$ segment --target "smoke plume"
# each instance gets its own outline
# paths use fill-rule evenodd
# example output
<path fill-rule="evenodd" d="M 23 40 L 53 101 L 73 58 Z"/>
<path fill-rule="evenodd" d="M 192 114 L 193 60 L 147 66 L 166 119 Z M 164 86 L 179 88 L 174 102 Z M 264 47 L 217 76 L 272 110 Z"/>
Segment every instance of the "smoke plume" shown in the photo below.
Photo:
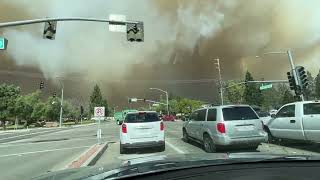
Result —
<path fill-rule="evenodd" d="M 8 28 L 0 30 L 0 34 L 9 40 L 9 47 L 5 55 L 1 55 L 1 59 L 13 61 L 17 66 L 38 67 L 47 79 L 58 77 L 68 77 L 72 74 L 91 83 L 101 83 L 109 97 L 114 100 L 118 97 L 133 96 L 145 96 L 144 89 L 153 86 L 166 88 L 177 94 L 203 99 L 211 100 L 215 98 L 215 87 L 213 83 L 176 83 L 172 80 L 201 79 L 217 78 L 217 73 L 212 60 L 220 57 L 223 80 L 242 79 L 243 71 L 250 70 L 257 78 L 274 79 L 284 79 L 289 68 L 286 55 L 269 55 L 256 60 L 255 56 L 270 51 L 285 51 L 290 48 L 294 54 L 294 59 L 297 65 L 303 65 L 313 73 L 317 72 L 320 64 L 319 55 L 320 24 L 318 20 L 320 16 L 320 2 L 316 0 L 259 0 L 248 0 L 244 1 L 234 0 L 138 0 L 134 1 L 122 0 L 67 0 L 32 0 L 1 0 L 0 5 L 0 22 L 34 18 L 53 17 L 83 17 L 108 18 L 108 14 L 121 14 L 126 15 L 127 19 L 143 21 L 145 25 L 145 43 L 136 43 L 126 42 L 126 34 L 108 32 L 108 25 L 103 23 L 81 22 L 58 22 L 56 40 L 52 41 L 42 39 L 43 24 L 32 25 L 14 28 Z M 1 68 L 6 68 L 2 63 Z"/>

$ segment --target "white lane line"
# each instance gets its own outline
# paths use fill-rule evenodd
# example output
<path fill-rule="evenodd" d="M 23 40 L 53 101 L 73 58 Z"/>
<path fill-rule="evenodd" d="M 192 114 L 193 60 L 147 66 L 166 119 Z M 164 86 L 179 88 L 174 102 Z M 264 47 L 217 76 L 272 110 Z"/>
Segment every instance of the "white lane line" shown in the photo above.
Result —
<path fill-rule="evenodd" d="M 13 138 L 26 136 L 30 135 L 39 134 L 43 134 L 43 133 L 55 131 L 56 130 L 53 130 L 49 131 L 45 131 L 34 133 L 30 133 L 21 135 L 13 136 L 5 138 L 1 138 L 0 140 L 12 139 Z"/>
<path fill-rule="evenodd" d="M 30 141 L 23 143 L 2 143 L 5 145 L 0 145 L 0 148 L 5 148 L 19 146 L 29 145 L 42 144 L 46 144 L 50 143 L 50 144 L 54 142 L 55 144 L 58 143 L 65 143 L 67 141 L 76 141 L 93 140 L 98 138 L 78 138 L 74 139 L 60 140 L 49 140 L 46 142 L 32 142 L 37 140 Z M 102 139 L 107 139 L 103 137 L 102 137 Z"/>
<path fill-rule="evenodd" d="M 30 154 L 42 153 L 46 152 L 59 151 L 64 150 L 79 149 L 84 148 L 91 147 L 91 145 L 89 146 L 82 146 L 76 147 L 66 148 L 52 149 L 37 151 L 25 152 L 21 153 L 9 154 L 4 155 L 0 155 L 0 158 L 14 156 L 20 156 Z"/>
<path fill-rule="evenodd" d="M 167 141 L 164 142 L 173 149 L 180 154 L 184 154 L 186 153 L 174 145 L 170 143 Z"/>

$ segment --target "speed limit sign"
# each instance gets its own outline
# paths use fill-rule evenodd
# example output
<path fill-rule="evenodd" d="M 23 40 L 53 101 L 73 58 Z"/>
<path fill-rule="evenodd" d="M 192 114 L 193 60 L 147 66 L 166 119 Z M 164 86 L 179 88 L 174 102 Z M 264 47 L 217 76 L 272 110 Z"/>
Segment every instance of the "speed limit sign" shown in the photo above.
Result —
<path fill-rule="evenodd" d="M 97 117 L 104 117 L 105 115 L 105 107 L 95 107 L 94 110 L 94 116 Z"/>

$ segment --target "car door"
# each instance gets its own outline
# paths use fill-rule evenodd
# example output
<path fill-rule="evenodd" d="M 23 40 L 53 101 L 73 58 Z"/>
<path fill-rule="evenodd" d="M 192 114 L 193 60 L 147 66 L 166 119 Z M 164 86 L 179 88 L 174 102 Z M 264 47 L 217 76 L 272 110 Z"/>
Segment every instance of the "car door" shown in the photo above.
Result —
<path fill-rule="evenodd" d="M 273 136 L 280 138 L 295 139 L 299 139 L 303 140 L 304 138 L 303 134 L 302 133 L 302 129 L 300 121 L 296 118 L 296 106 L 295 104 L 291 104 L 289 105 L 283 106 L 277 113 L 275 118 L 270 120 L 268 126 Z"/>
<path fill-rule="evenodd" d="M 316 142 L 320 142 L 320 103 L 307 103 L 303 104 L 303 118 L 302 118 L 305 135 L 307 140 L 315 141 Z"/>
<path fill-rule="evenodd" d="M 198 111 L 194 111 L 191 115 L 187 125 L 186 127 L 188 135 L 191 137 L 195 138 L 196 134 L 195 133 L 195 127 L 198 116 Z"/>
<path fill-rule="evenodd" d="M 213 108 L 209 108 L 211 109 L 208 109 L 206 121 L 204 124 L 203 129 L 202 131 L 205 132 L 203 131 L 209 132 L 209 133 L 212 137 L 214 139 L 218 138 L 217 135 L 216 125 L 217 123 L 217 109 Z"/>
<path fill-rule="evenodd" d="M 204 124 L 206 120 L 207 113 L 207 109 L 200 109 L 202 110 L 198 110 L 198 115 L 197 120 L 194 124 L 194 126 L 195 138 L 199 140 L 202 140 L 203 128 Z"/>

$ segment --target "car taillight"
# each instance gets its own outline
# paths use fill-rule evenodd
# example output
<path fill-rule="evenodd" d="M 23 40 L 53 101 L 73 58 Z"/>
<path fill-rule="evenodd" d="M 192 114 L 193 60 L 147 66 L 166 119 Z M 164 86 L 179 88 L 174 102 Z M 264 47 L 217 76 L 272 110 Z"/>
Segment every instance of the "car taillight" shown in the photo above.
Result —
<path fill-rule="evenodd" d="M 122 133 L 127 133 L 127 128 L 126 124 L 122 124 Z"/>
<path fill-rule="evenodd" d="M 218 122 L 217 127 L 218 132 L 222 133 L 226 133 L 225 124 L 223 123 L 219 123 Z"/>
<path fill-rule="evenodd" d="M 164 129 L 164 123 L 162 122 L 160 122 L 160 130 L 163 131 Z"/>

